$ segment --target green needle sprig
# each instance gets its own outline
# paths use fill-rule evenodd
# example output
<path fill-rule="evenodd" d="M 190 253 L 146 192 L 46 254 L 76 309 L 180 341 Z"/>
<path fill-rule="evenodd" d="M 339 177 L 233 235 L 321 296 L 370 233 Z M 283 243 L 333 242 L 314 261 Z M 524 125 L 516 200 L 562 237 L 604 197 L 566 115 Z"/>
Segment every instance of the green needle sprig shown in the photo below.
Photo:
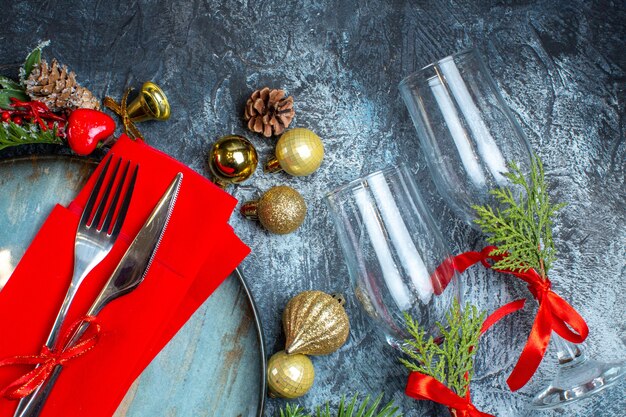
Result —
<path fill-rule="evenodd" d="M 398 408 L 391 401 L 379 410 L 382 399 L 382 393 L 371 402 L 371 398 L 368 394 L 361 402 L 357 402 L 358 395 L 354 395 L 351 400 L 347 401 L 345 397 L 342 398 L 337 409 L 331 410 L 330 404 L 328 403 L 321 407 L 317 407 L 314 417 L 401 417 L 402 415 Z M 279 417 L 313 417 L 313 415 L 307 413 L 298 405 L 292 406 L 287 404 L 285 408 L 280 410 Z"/>
<path fill-rule="evenodd" d="M 487 241 L 499 247 L 491 255 L 507 255 L 502 259 L 494 264 L 492 268 L 521 272 L 525 272 L 531 268 L 536 270 L 545 280 L 556 256 L 556 252 L 553 240 L 552 228 L 554 215 L 566 204 L 552 204 L 549 199 L 548 190 L 545 180 L 543 165 L 540 159 L 534 155 L 531 162 L 529 181 L 526 179 L 519 166 L 513 162 L 510 167 L 511 171 L 505 174 L 512 184 L 521 187 L 523 193 L 516 199 L 511 188 L 507 187 L 491 190 L 491 194 L 495 197 L 500 206 L 496 208 L 487 205 L 483 206 L 473 206 L 479 218 L 475 221 L 488 236 Z"/>
<path fill-rule="evenodd" d="M 468 303 L 462 311 L 459 303 L 456 299 L 446 315 L 446 325 L 439 323 L 436 324 L 444 340 L 438 345 L 431 336 L 426 338 L 426 332 L 409 314 L 405 313 L 406 326 L 411 339 L 406 340 L 402 350 L 411 360 L 400 358 L 400 362 L 409 370 L 431 376 L 448 387 L 458 395 L 462 397 L 467 394 L 470 382 L 474 373 L 474 358 L 477 352 L 481 328 L 485 318 L 485 312 L 479 312 L 476 307 Z"/>
<path fill-rule="evenodd" d="M 60 145 L 64 143 L 63 139 L 58 136 L 56 125 L 54 128 L 43 131 L 35 124 L 31 123 L 22 125 L 18 125 L 12 122 L 2 122 L 0 125 L 0 150 L 12 146 L 28 144 L 58 144 Z"/>

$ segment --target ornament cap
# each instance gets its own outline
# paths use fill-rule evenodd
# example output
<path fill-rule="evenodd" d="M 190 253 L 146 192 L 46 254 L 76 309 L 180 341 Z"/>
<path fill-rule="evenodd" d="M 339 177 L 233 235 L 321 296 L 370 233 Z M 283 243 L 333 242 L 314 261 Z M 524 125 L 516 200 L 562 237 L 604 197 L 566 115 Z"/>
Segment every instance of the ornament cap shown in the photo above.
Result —
<path fill-rule="evenodd" d="M 225 182 L 218 177 L 212 174 L 211 177 L 211 181 L 218 187 L 223 190 L 225 190 L 229 184 L 230 183 Z"/>
<path fill-rule="evenodd" d="M 240 213 L 245 217 L 252 220 L 258 220 L 258 200 L 252 200 L 254 201 L 249 201 L 243 204 L 240 209 Z"/>
<path fill-rule="evenodd" d="M 331 295 L 333 299 L 335 299 L 341 306 L 345 306 L 346 300 L 343 294 L 341 293 L 332 293 Z"/>
<path fill-rule="evenodd" d="M 277 158 L 273 157 L 269 160 L 268 160 L 264 166 L 264 172 L 267 173 L 274 173 L 279 172 L 283 170 Z"/>

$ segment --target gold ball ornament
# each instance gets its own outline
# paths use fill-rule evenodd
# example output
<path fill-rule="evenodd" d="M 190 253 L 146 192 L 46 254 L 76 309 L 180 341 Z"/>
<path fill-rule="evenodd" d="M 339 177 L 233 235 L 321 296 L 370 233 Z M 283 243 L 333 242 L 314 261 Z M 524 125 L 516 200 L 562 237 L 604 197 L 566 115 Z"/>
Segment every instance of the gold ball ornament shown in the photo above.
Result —
<path fill-rule="evenodd" d="M 217 140 L 213 145 L 210 151 L 208 161 L 209 167 L 213 177 L 213 181 L 219 186 L 224 188 L 229 184 L 234 184 L 242 182 L 248 179 L 255 171 L 258 164 L 258 157 L 257 152 L 252 143 L 242 136 L 236 135 L 227 135 Z"/>
<path fill-rule="evenodd" d="M 265 172 L 277 172 L 283 170 L 289 174 L 295 176 L 305 176 L 311 174 L 317 170 L 321 164 L 324 156 L 324 149 L 322 141 L 315 133 L 308 129 L 302 128 L 296 128 L 288 131 L 281 135 L 276 145 L 275 156 L 266 163 L 265 168 Z"/>
<path fill-rule="evenodd" d="M 270 396 L 292 399 L 302 396 L 308 392 L 314 383 L 315 372 L 312 362 L 307 356 L 300 354 L 288 354 L 284 351 L 280 351 L 272 356 L 268 362 L 267 379 Z"/>
<path fill-rule="evenodd" d="M 296 230 L 303 222 L 305 218 L 307 210 L 306 204 L 303 198 L 298 191 L 288 186 L 276 186 L 271 188 L 258 200 L 247 202 L 241 207 L 241 213 L 248 218 L 258 220 L 269 231 L 276 234 L 287 234 Z"/>
<path fill-rule="evenodd" d="M 283 314 L 283 325 L 286 337 L 286 346 L 285 351 L 290 354 L 299 353 L 311 355 L 323 355 L 332 353 L 341 347 L 348 339 L 350 326 L 348 316 L 343 306 L 343 297 L 338 295 L 332 296 L 320 291 L 306 291 L 297 295 L 288 302 Z"/>

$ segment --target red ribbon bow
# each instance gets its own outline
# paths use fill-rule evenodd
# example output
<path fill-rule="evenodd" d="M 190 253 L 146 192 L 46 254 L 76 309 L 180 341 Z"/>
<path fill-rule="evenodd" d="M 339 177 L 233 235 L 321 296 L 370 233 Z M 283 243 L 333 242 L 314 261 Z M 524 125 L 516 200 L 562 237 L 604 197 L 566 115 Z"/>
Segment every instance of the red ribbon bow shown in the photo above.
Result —
<path fill-rule="evenodd" d="M 406 395 L 418 400 L 430 400 L 461 412 L 466 416 L 471 417 L 494 417 L 493 415 L 482 412 L 475 407 L 471 402 L 469 394 L 464 398 L 458 395 L 439 381 L 432 377 L 418 372 L 411 372 L 409 376 L 407 385 L 405 391 Z"/>
<path fill-rule="evenodd" d="M 509 274 L 525 281 L 530 291 L 539 304 L 539 308 L 526 344 L 511 374 L 507 380 L 507 384 L 512 391 L 516 391 L 525 385 L 535 373 L 545 354 L 553 331 L 565 339 L 573 343 L 580 343 L 585 340 L 589 332 L 588 326 L 582 317 L 574 308 L 551 289 L 551 283 L 548 278 L 543 278 L 533 269 L 523 272 L 497 269 L 498 272 Z M 479 262 L 488 268 L 492 268 L 488 260 L 496 261 L 503 259 L 505 255 L 491 255 L 496 246 L 489 246 L 478 252 L 472 251 L 460 254 L 444 262 L 435 272 L 438 281 L 444 281 L 440 285 L 444 288 L 453 276 L 452 269 L 461 273 L 471 266 Z M 501 307 L 498 311 L 508 314 L 520 309 L 525 305 L 518 300 Z"/>
<path fill-rule="evenodd" d="M 430 400 L 446 406 L 451 409 L 455 410 L 465 417 L 495 417 L 493 415 L 479 411 L 471 401 L 469 390 L 465 397 L 461 397 L 433 377 L 417 372 L 412 372 L 409 377 L 405 391 L 406 395 L 419 400 Z M 481 328 L 481 336 L 491 327 L 507 315 L 522 308 L 525 303 L 525 299 L 515 301 L 497 309 L 485 319 Z"/>
<path fill-rule="evenodd" d="M 36 390 L 50 375 L 58 365 L 63 365 L 69 361 L 82 355 L 94 348 L 98 341 L 100 333 L 100 325 L 95 323 L 95 333 L 88 337 L 83 337 L 76 343 L 69 346 L 68 345 L 77 329 L 84 323 L 94 323 L 96 318 L 92 316 L 86 316 L 74 322 L 68 329 L 59 339 L 53 350 L 45 346 L 42 349 L 40 355 L 20 356 L 16 356 L 0 360 L 0 366 L 38 365 L 36 368 L 24 374 L 4 387 L 0 392 L 0 396 L 13 400 L 17 400 L 26 397 Z M 64 346 L 62 350 L 57 350 L 56 346 Z"/>

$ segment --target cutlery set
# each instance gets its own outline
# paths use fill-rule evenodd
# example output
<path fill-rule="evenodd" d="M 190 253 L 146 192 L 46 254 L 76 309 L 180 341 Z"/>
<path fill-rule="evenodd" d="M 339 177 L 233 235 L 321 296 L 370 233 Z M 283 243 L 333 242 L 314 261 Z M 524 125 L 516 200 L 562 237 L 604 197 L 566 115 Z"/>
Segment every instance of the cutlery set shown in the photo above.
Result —
<path fill-rule="evenodd" d="M 68 311 L 81 285 L 89 273 L 108 255 L 116 241 L 128 212 L 139 169 L 138 164 L 131 168 L 131 161 L 123 161 L 111 154 L 106 161 L 91 192 L 80 219 L 76 234 L 74 249 L 74 271 L 69 287 L 45 344 L 48 349 L 64 349 L 73 346 L 89 327 L 90 322 L 84 322 L 75 330 L 66 346 L 56 346 Z M 115 269 L 85 315 L 95 317 L 112 301 L 131 292 L 138 287 L 147 274 L 163 236 L 176 201 L 183 177 L 182 173 L 178 173 L 160 199 L 128 248 Z M 62 369 L 62 365 L 57 365 L 47 380 L 31 394 L 20 401 L 13 417 L 34 417 L 39 416 L 51 391 Z"/>

